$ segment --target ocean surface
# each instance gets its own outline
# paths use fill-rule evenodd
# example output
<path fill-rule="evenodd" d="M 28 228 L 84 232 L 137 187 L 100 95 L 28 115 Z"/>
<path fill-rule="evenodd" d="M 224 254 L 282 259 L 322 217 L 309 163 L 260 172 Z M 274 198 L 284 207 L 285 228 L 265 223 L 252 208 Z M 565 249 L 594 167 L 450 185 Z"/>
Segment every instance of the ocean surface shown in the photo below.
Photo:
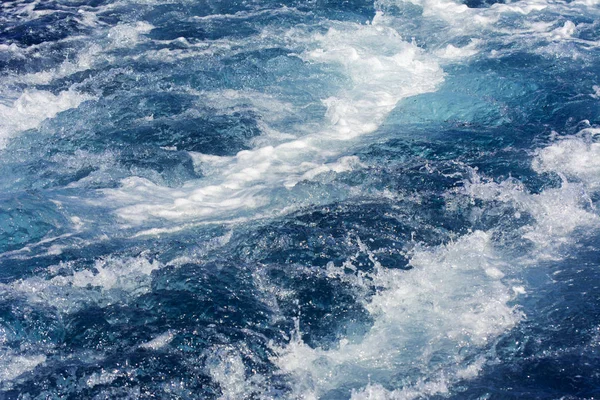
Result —
<path fill-rule="evenodd" d="M 0 399 L 598 399 L 600 395 L 600 5 L 599 0 L 375 0 L 3 0 L 0 6 Z"/>

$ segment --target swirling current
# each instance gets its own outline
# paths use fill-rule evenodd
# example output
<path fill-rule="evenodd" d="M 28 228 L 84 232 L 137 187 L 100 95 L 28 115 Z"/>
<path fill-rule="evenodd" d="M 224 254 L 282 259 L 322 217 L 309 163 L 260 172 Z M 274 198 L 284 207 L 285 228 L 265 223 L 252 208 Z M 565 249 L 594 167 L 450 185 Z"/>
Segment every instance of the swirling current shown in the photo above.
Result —
<path fill-rule="evenodd" d="M 600 397 L 600 7 L 597 0 L 6 0 L 0 4 L 0 399 L 591 399 Z"/>

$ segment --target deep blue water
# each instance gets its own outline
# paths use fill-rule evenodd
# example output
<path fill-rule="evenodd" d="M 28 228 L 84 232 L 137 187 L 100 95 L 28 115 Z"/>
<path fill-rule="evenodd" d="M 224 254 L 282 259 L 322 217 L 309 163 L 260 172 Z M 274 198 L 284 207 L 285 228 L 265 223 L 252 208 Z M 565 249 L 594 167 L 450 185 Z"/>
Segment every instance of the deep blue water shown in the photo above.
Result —
<path fill-rule="evenodd" d="M 600 397 L 600 7 L 596 0 L 554 1 L 405 0 L 219 1 L 9 0 L 0 7 L 0 399 L 590 399 Z"/>

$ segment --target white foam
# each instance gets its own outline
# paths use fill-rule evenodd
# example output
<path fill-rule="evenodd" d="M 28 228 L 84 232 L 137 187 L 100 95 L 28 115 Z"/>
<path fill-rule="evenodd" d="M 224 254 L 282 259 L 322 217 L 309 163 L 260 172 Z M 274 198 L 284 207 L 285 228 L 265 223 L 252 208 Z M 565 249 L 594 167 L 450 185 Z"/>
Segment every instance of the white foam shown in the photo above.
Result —
<path fill-rule="evenodd" d="M 410 383 L 405 390 L 413 390 L 421 384 L 415 371 L 429 377 L 439 375 L 445 377 L 432 387 L 429 394 L 444 393 L 453 381 L 475 375 L 476 366 L 464 372 L 465 357 L 478 351 L 521 320 L 523 314 L 510 304 L 516 293 L 502 280 L 503 274 L 489 274 L 490 270 L 505 270 L 507 266 L 494 249 L 490 234 L 478 231 L 445 246 L 416 251 L 409 264 L 414 268 L 408 271 L 386 269 L 379 265 L 363 242 L 360 246 L 376 264 L 375 272 L 365 282 L 381 289 L 364 305 L 374 318 L 374 324 L 364 338 L 342 339 L 334 350 L 312 349 L 296 336 L 286 348 L 276 349 L 278 356 L 273 360 L 282 371 L 293 376 L 298 395 L 318 398 L 334 388 L 353 386 L 366 389 L 355 393 L 355 398 L 388 398 L 373 397 L 386 392 L 376 385 L 367 386 L 367 373 L 374 379 L 388 380 L 391 374 L 405 374 Z M 389 398 L 409 398 L 417 396 L 395 395 Z M 422 387 L 418 392 L 422 395 L 428 394 Z"/>
<path fill-rule="evenodd" d="M 48 91 L 34 90 L 27 90 L 22 94 L 10 105 L 6 105 L 0 104 L 0 148 L 5 147 L 8 139 L 19 132 L 38 127 L 45 119 L 52 118 L 61 112 L 69 109 L 76 108 L 84 101 L 91 99 L 93 97 L 71 90 L 63 91 L 56 95 Z"/>
<path fill-rule="evenodd" d="M 334 64 L 348 75 L 352 84 L 338 95 L 322 100 L 327 109 L 326 116 L 328 123 L 317 132 L 276 145 L 268 145 L 247 151 L 241 151 L 233 158 L 212 160 L 210 178 L 206 182 L 195 181 L 175 190 L 158 186 L 139 178 L 123 180 L 121 189 L 104 191 L 107 197 L 118 204 L 125 204 L 117 213 L 128 222 L 138 223 L 153 217 L 174 220 L 208 220 L 218 218 L 237 218 L 236 211 L 252 212 L 273 203 L 268 192 L 278 188 L 293 187 L 300 181 L 314 177 L 322 171 L 340 169 L 334 165 L 350 165 L 340 155 L 352 142 L 376 130 L 400 99 L 434 90 L 443 81 L 443 72 L 434 60 L 422 52 L 416 45 L 405 42 L 393 29 L 376 24 L 368 25 L 340 23 L 325 34 L 313 34 L 311 41 L 303 40 L 309 48 L 300 55 L 306 62 Z"/>
<path fill-rule="evenodd" d="M 456 47 L 451 44 L 448 45 L 444 48 L 436 51 L 435 54 L 439 57 L 444 59 L 453 60 L 458 60 L 470 57 L 474 55 L 479 53 L 478 47 L 481 43 L 481 40 L 477 39 L 472 39 L 469 44 L 463 47 Z"/>
<path fill-rule="evenodd" d="M 351 400 L 409 400 L 439 395 L 444 395 L 449 392 L 449 388 L 447 384 L 443 379 L 426 380 L 421 380 L 411 387 L 392 391 L 386 389 L 380 384 L 367 385 L 363 390 L 352 390 Z"/>
<path fill-rule="evenodd" d="M 96 272 L 86 270 L 75 272 L 71 277 L 66 279 L 67 282 L 76 287 L 86 287 L 91 286 L 96 287 L 100 287 L 104 290 L 110 290 L 116 288 L 122 289 L 128 291 L 133 291 L 140 288 L 138 281 L 140 277 L 149 276 L 155 270 L 161 267 L 161 264 L 156 261 L 149 261 L 143 257 L 139 259 L 121 259 L 99 260 L 95 265 Z M 61 276 L 58 280 L 63 281 Z"/>
<path fill-rule="evenodd" d="M 568 57 L 576 59 L 584 56 L 589 47 L 597 48 L 600 44 L 598 40 L 581 39 L 577 37 L 578 27 L 568 18 L 586 13 L 596 15 L 597 11 L 590 2 L 587 6 L 585 1 L 568 3 L 543 0 L 524 0 L 516 2 L 498 3 L 483 8 L 470 8 L 458 1 L 452 0 L 380 0 L 375 3 L 382 10 L 393 10 L 395 6 L 401 6 L 406 3 L 411 3 L 421 7 L 423 16 L 426 21 L 431 21 L 436 31 L 431 33 L 433 39 L 429 44 L 440 56 L 457 54 L 456 47 L 451 41 L 456 38 L 470 37 L 477 40 L 485 40 L 489 46 L 499 42 L 509 46 L 502 46 L 502 50 L 491 49 L 492 56 L 524 50 L 552 57 Z M 406 23 L 405 16 L 393 17 L 385 15 L 380 17 L 401 26 Z M 441 28 L 444 34 L 438 34 Z M 424 30 L 428 29 L 426 24 Z"/>
<path fill-rule="evenodd" d="M 112 28 L 108 32 L 107 37 L 111 40 L 113 48 L 129 48 L 141 42 L 144 38 L 142 35 L 149 33 L 154 28 L 150 23 L 139 21 L 133 24 L 120 24 Z"/>
<path fill-rule="evenodd" d="M 213 349 L 210 359 L 207 361 L 209 372 L 213 380 L 220 385 L 222 392 L 221 400 L 232 400 L 241 398 L 247 395 L 247 388 L 245 376 L 245 366 L 238 351 L 224 347 Z"/>
<path fill-rule="evenodd" d="M 225 400 L 235 400 L 245 398 L 255 398 L 266 399 L 271 397 L 262 395 L 266 390 L 266 386 L 264 377 L 254 371 L 246 371 L 246 367 L 242 358 L 242 354 L 250 354 L 251 352 L 242 344 L 241 350 L 230 345 L 221 345 L 210 348 L 207 352 L 206 367 L 213 381 L 218 383 L 221 389 L 221 395 L 218 399 Z"/>
<path fill-rule="evenodd" d="M 5 382 L 13 380 L 24 373 L 32 370 L 39 365 L 43 364 L 46 360 L 46 356 L 42 354 L 38 355 L 16 355 L 4 352 L 3 352 L 0 363 L 0 382 Z"/>
<path fill-rule="evenodd" d="M 368 384 L 365 388 L 358 390 L 352 390 L 351 400 L 408 400 L 424 398 L 449 394 L 451 390 L 449 384 L 452 378 L 443 373 L 423 379 L 419 379 L 415 384 L 401 389 L 391 390 L 387 390 L 379 384 Z M 485 357 L 480 357 L 465 367 L 456 371 L 455 376 L 456 379 L 467 380 L 475 378 L 480 372 L 485 362 Z"/>
<path fill-rule="evenodd" d="M 83 9 L 79 9 L 78 12 L 79 18 L 76 19 L 77 22 L 82 25 L 89 27 L 94 28 L 100 25 L 101 25 L 101 23 L 98 18 L 97 13 L 89 11 Z"/>
<path fill-rule="evenodd" d="M 304 165 L 314 165 L 314 167 L 306 172 L 301 176 L 300 180 L 311 180 L 315 179 L 318 175 L 330 172 L 340 173 L 353 170 L 362 165 L 358 157 L 356 156 L 347 156 L 343 157 L 332 163 L 328 163 L 317 165 L 310 163 L 304 163 Z M 286 181 L 286 185 L 293 186 L 297 183 L 294 180 L 288 183 Z"/>
<path fill-rule="evenodd" d="M 38 276 L 25 279 L 20 279 L 1 287 L 9 293 L 26 296 L 31 303 L 40 303 L 57 308 L 60 312 L 71 313 L 76 311 L 88 304 L 95 304 L 101 306 L 105 306 L 119 300 L 138 296 L 148 292 L 150 288 L 152 272 L 164 266 L 157 261 L 152 261 L 143 257 L 133 258 L 109 258 L 97 260 L 92 269 L 73 271 L 71 264 L 63 263 L 48 269 L 49 278 Z"/>
<path fill-rule="evenodd" d="M 563 26 L 555 29 L 551 32 L 552 38 L 554 40 L 563 40 L 572 38 L 576 31 L 576 25 L 570 21 L 566 21 Z"/>
<path fill-rule="evenodd" d="M 526 191 L 522 185 L 512 179 L 500 183 L 482 180 L 476 175 L 472 180 L 465 183 L 465 192 L 474 198 L 489 201 L 499 201 L 511 204 L 519 214 L 526 213 L 534 217 L 535 223 L 523 227 L 520 231 L 523 238 L 531 241 L 536 244 L 536 256 L 532 254 L 526 255 L 536 261 L 535 257 L 554 259 L 559 256 L 560 245 L 572 242 L 571 233 L 580 228 L 595 228 L 600 226 L 600 218 L 590 209 L 590 199 L 586 192 L 586 187 L 575 183 L 570 183 L 565 180 L 560 188 L 546 190 L 538 194 L 532 194 Z"/>
<path fill-rule="evenodd" d="M 549 171 L 561 173 L 568 177 L 584 181 L 587 186 L 595 189 L 600 186 L 600 143 L 595 142 L 589 136 L 600 134 L 600 129 L 587 129 L 579 133 L 577 137 L 569 137 L 559 141 L 539 151 L 537 158 L 534 163 L 534 169 L 539 172 L 547 172 Z"/>
<path fill-rule="evenodd" d="M 572 3 L 582 5 L 589 7 L 598 6 L 596 5 L 600 4 L 600 0 L 576 0 Z"/>
<path fill-rule="evenodd" d="M 140 345 L 141 348 L 152 350 L 157 350 L 162 348 L 170 343 L 174 339 L 175 335 L 175 331 L 168 331 L 147 342 Z"/>
<path fill-rule="evenodd" d="M 111 371 L 107 371 L 103 369 L 100 373 L 94 373 L 88 377 L 85 381 L 86 385 L 91 388 L 100 385 L 106 385 L 112 383 L 114 380 L 123 375 L 123 373 L 117 370 Z"/>

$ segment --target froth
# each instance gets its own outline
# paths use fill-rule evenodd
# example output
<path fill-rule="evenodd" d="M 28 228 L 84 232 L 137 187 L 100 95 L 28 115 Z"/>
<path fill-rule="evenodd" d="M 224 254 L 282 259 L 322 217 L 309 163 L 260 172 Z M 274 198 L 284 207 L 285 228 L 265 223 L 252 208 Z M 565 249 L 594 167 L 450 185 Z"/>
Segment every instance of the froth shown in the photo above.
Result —
<path fill-rule="evenodd" d="M 13 380 L 24 373 L 32 370 L 39 365 L 44 363 L 46 360 L 46 356 L 42 354 L 38 355 L 30 355 L 32 356 L 9 354 L 10 353 L 3 352 L 0 363 L 0 383 L 2 383 Z"/>
<path fill-rule="evenodd" d="M 87 304 L 106 305 L 117 299 L 124 299 L 138 296 L 150 290 L 151 272 L 162 267 L 159 262 L 149 260 L 143 257 L 135 258 L 109 258 L 97 260 L 91 269 L 74 270 L 72 265 L 63 263 L 48 269 L 49 278 L 35 277 L 15 281 L 7 285 L 1 285 L 7 295 L 26 296 L 30 303 L 42 303 L 54 307 L 61 312 L 68 313 L 74 312 Z"/>
<path fill-rule="evenodd" d="M 56 95 L 48 91 L 34 90 L 28 90 L 23 93 L 10 105 L 6 105 L 0 104 L 0 148 L 6 147 L 6 140 L 19 132 L 38 127 L 42 121 L 48 118 L 53 118 L 60 112 L 73 108 L 77 108 L 83 101 L 91 99 L 91 97 L 72 90 L 63 91 Z"/>
<path fill-rule="evenodd" d="M 600 143 L 595 142 L 594 137 L 600 133 L 600 129 L 589 128 L 581 131 L 576 137 L 569 137 L 559 141 L 539 151 L 538 156 L 534 164 L 534 168 L 539 172 L 557 172 L 563 174 L 568 177 L 584 181 L 586 185 L 596 189 L 600 186 Z"/>
<path fill-rule="evenodd" d="M 242 359 L 242 354 L 248 351 L 243 345 L 241 349 L 230 345 L 219 345 L 208 349 L 206 366 L 209 373 L 213 380 L 218 383 L 221 389 L 221 393 L 220 400 L 233 400 L 243 398 L 256 398 L 265 399 L 273 397 L 264 395 L 267 390 L 265 384 L 265 378 L 258 374 L 247 374 L 245 365 Z"/>
<path fill-rule="evenodd" d="M 110 41 L 111 41 L 114 48 L 131 47 L 136 44 L 142 39 L 141 35 L 150 32 L 153 28 L 153 26 L 145 22 L 138 22 L 134 24 L 120 24 L 110 29 L 107 36 Z"/>
<path fill-rule="evenodd" d="M 152 350 L 157 350 L 162 348 L 170 343 L 174 338 L 175 332 L 171 331 L 167 331 L 169 332 L 164 333 L 149 341 L 140 345 L 141 348 Z"/>
<path fill-rule="evenodd" d="M 285 348 L 277 349 L 278 357 L 275 361 L 282 371 L 293 376 L 298 393 L 308 393 L 316 399 L 337 387 L 355 387 L 355 398 L 410 398 L 411 396 L 394 395 L 375 384 L 368 387 L 367 373 L 375 381 L 389 381 L 390 374 L 406 376 L 405 391 L 417 391 L 420 395 L 444 393 L 453 381 L 470 377 L 463 370 L 466 357 L 475 353 L 518 322 L 524 315 L 509 302 L 514 299 L 515 293 L 507 283 L 502 280 L 505 263 L 494 248 L 490 234 L 478 231 L 445 246 L 415 251 L 410 263 L 413 269 L 406 271 L 387 269 L 376 262 L 375 272 L 362 282 L 368 282 L 379 289 L 370 300 L 365 300 L 365 306 L 376 321 L 364 338 L 341 339 L 336 349 L 328 350 L 310 348 L 297 337 Z M 435 387 L 416 389 L 425 385 L 420 379 L 424 376 L 445 376 Z M 369 254 L 368 246 L 361 244 L 363 251 Z"/>
<path fill-rule="evenodd" d="M 460 2 L 448 0 L 380 0 L 375 3 L 383 11 L 389 11 L 389 15 L 382 13 L 382 19 L 394 20 L 395 7 L 411 3 L 421 8 L 422 15 L 436 31 L 430 31 L 429 44 L 441 58 L 457 61 L 457 56 L 470 52 L 468 46 L 459 52 L 453 41 L 463 41 L 466 37 L 487 42 L 493 56 L 523 50 L 545 56 L 579 58 L 589 54 L 588 48 L 598 48 L 598 41 L 587 38 L 579 37 L 580 30 L 576 23 L 563 17 L 573 18 L 586 13 L 594 15 L 598 12 L 593 6 L 593 2 L 586 1 L 565 3 L 550 2 L 546 0 L 526 0 L 515 2 L 498 2 L 488 7 L 471 8 Z M 397 18 L 399 26 L 407 23 L 401 13 Z M 439 35 L 440 28 L 444 31 L 445 35 Z"/>
<path fill-rule="evenodd" d="M 285 207 L 289 204 L 275 204 L 269 192 L 282 188 L 291 188 L 301 181 L 313 178 L 323 172 L 347 170 L 357 162 L 350 163 L 340 154 L 363 136 L 375 131 L 400 99 L 434 90 L 443 81 L 443 72 L 436 62 L 415 45 L 404 41 L 393 29 L 376 24 L 366 25 L 340 23 L 323 34 L 314 34 L 309 42 L 303 37 L 301 45 L 308 48 L 299 55 L 308 63 L 325 63 L 334 65 L 350 78 L 351 85 L 335 96 L 322 100 L 327 109 L 324 124 L 318 131 L 290 141 L 281 142 L 285 135 L 271 135 L 275 142 L 255 149 L 242 151 L 232 158 L 209 159 L 195 156 L 200 162 L 209 161 L 210 180 L 191 182 L 176 190 L 157 186 L 138 178 L 128 178 L 119 190 L 105 190 L 106 196 L 124 206 L 117 213 L 127 221 L 137 223 L 156 218 L 179 221 L 185 219 L 204 220 L 240 217 L 238 213 L 252 213 L 269 205 L 274 208 Z"/>

